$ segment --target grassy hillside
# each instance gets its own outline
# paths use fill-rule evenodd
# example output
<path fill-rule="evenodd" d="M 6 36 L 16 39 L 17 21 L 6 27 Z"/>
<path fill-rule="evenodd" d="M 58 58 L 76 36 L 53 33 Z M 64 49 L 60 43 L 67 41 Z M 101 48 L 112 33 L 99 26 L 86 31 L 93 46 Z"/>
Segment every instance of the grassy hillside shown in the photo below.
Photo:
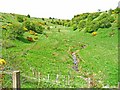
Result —
<path fill-rule="evenodd" d="M 109 85 L 109 87 L 117 87 L 118 81 L 118 42 L 117 19 L 117 10 L 107 11 L 109 12 L 103 12 L 89 13 L 81 14 L 76 16 L 71 20 L 63 20 L 52 18 L 46 19 L 48 18 L 34 18 L 29 15 L 26 16 L 22 15 L 4 13 L 0 13 L 0 23 L 2 34 L 3 49 L 2 50 L 3 58 L 6 60 L 7 64 L 5 67 L 6 70 L 21 70 L 21 87 L 25 88 L 32 87 L 65 87 L 63 88 L 70 87 L 84 88 L 88 87 L 87 80 L 84 80 L 84 78 L 88 79 L 90 77 L 91 81 L 90 87 L 98 87 L 100 88 Z M 78 66 L 78 70 L 75 70 L 72 56 L 71 52 L 76 52 L 76 55 L 79 61 Z M 41 81 L 40 84 L 31 80 L 27 79 L 25 76 L 33 77 L 37 77 L 38 73 L 41 79 L 45 78 L 45 81 Z M 51 80 L 57 79 L 56 78 L 57 73 L 60 77 L 59 78 L 60 83 L 55 84 L 51 81 L 47 82 L 46 78 L 49 74 Z M 67 79 L 68 74 L 69 75 L 69 79 L 70 85 L 64 83 L 63 79 Z M 93 31 L 95 34 L 94 36 Z"/>

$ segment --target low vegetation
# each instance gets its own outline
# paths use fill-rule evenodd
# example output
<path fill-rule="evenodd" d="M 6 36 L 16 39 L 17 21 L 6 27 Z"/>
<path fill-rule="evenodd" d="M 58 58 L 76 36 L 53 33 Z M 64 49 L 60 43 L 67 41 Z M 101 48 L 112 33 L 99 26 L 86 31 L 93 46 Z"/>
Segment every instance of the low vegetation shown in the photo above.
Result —
<path fill-rule="evenodd" d="M 117 14 L 119 13 L 119 9 L 117 8 L 114 10 L 109 10 L 104 12 L 84 13 L 79 15 L 75 15 L 71 20 L 65 20 L 53 18 L 50 17 L 49 19 L 45 18 L 36 18 L 32 17 L 28 14 L 27 16 L 15 14 L 9 13 L 11 14 L 5 13 L 0 13 L 0 24 L 2 35 L 2 58 L 6 60 L 7 64 L 5 70 L 20 70 L 21 74 L 21 87 L 24 88 L 40 87 L 64 88 L 74 87 L 78 88 L 83 87 L 81 88 L 86 88 L 90 87 L 95 88 L 101 88 L 107 86 L 116 88 L 118 83 L 118 45 L 118 33 Z M 41 79 L 45 79 L 45 82 L 42 81 L 38 83 L 33 83 L 33 80 L 28 80 L 25 76 L 33 77 L 37 77 L 38 74 L 41 78 Z M 75 70 L 71 52 L 76 52 L 76 56 L 78 61 L 79 61 L 78 66 L 78 71 Z M 52 81 L 47 82 L 46 79 L 50 75 L 50 80 L 56 80 L 56 75 L 59 75 L 59 79 L 60 83 L 54 84 L 53 85 Z M 69 85 L 64 84 L 65 76 L 69 76 Z M 90 84 L 89 81 L 90 78 Z"/>

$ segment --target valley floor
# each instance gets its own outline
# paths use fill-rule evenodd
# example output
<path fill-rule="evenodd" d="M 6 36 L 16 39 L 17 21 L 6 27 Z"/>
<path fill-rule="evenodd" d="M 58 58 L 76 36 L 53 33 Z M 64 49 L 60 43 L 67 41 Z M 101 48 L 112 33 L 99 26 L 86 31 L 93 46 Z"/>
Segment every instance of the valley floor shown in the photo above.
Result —
<path fill-rule="evenodd" d="M 45 30 L 45 35 L 43 34 L 38 34 L 38 40 L 34 42 L 28 42 L 24 39 L 25 38 L 27 37 L 28 33 L 24 34 L 24 38 L 21 39 L 19 40 L 15 40 L 12 42 L 15 46 L 16 47 L 9 48 L 3 51 L 4 55 L 4 57 L 8 60 L 9 66 L 12 70 L 16 70 L 16 69 L 21 71 L 21 74 L 22 80 L 21 80 L 23 88 L 36 87 L 74 87 L 78 88 L 83 87 L 81 88 L 94 87 L 101 87 L 106 86 L 113 87 L 117 87 L 118 81 L 118 34 L 117 29 L 113 30 L 113 28 L 105 29 L 99 29 L 96 36 L 93 36 L 89 33 L 82 32 L 76 31 L 71 30 L 71 28 L 58 25 L 59 26 L 54 27 L 50 30 Z M 79 61 L 78 66 L 78 71 L 75 71 L 73 67 L 74 67 L 73 59 L 71 54 L 72 52 L 76 52 L 75 54 Z M 39 75 L 44 82 L 41 81 L 41 82 L 33 80 L 29 80 L 26 76 L 38 78 Z M 55 84 L 51 81 L 50 80 L 58 80 L 59 83 Z M 110 37 L 110 32 L 115 33 L 111 36 Z M 90 81 L 92 83 L 87 83 Z M 48 83 L 47 80 L 48 80 L 50 81 Z M 90 85 L 92 86 L 88 86 L 88 84 Z M 59 28 L 60 30 L 57 29 Z M 35 81 L 34 83 L 32 82 Z"/>

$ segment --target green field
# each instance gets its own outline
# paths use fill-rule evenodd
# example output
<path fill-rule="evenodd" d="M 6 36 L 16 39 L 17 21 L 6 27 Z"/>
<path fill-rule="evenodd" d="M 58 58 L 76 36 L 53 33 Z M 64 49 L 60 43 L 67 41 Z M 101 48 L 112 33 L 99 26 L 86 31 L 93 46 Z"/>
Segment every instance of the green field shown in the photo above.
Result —
<path fill-rule="evenodd" d="M 88 86 L 87 81 L 80 77 L 89 78 L 90 78 L 92 83 L 90 87 L 95 88 L 101 88 L 107 85 L 109 85 L 110 88 L 117 87 L 118 83 L 118 32 L 116 23 L 111 22 L 111 26 L 109 27 L 99 28 L 92 32 L 97 32 L 97 36 L 93 36 L 91 31 L 89 32 L 83 30 L 85 30 L 84 26 L 82 30 L 78 28 L 75 30 L 72 23 L 70 26 L 68 26 L 72 21 L 69 22 L 66 20 L 61 21 L 61 23 L 66 23 L 63 25 L 57 23 L 56 25 L 56 22 L 60 22 L 60 20 L 58 19 L 54 19 L 55 23 L 51 22 L 52 21 L 51 19 L 33 18 L 29 17 L 31 21 L 46 23 L 44 26 L 44 29 L 42 33 L 37 33 L 37 35 L 30 35 L 29 30 L 22 33 L 24 35 L 16 34 L 21 36 L 20 37 L 14 36 L 14 40 L 11 33 L 10 34 L 9 26 L 1 29 L 2 31 L 3 48 L 2 50 L 3 54 L 3 58 L 7 61 L 6 70 L 20 70 L 21 74 L 21 87 L 23 88 L 27 88 L 31 87 L 35 88 L 37 87 L 42 88 L 40 87 L 46 88 L 44 87 L 53 88 L 70 88 L 68 87 L 75 88 L 87 88 Z M 14 23 L 14 22 L 18 23 L 23 24 L 24 27 L 24 21 L 20 21 L 21 19 L 20 18 L 19 22 L 16 14 L 13 15 L 11 14 L 0 13 L 1 19 L 1 26 L 5 26 L 9 23 Z M 73 60 L 72 57 L 71 52 L 75 52 L 77 51 L 76 55 L 79 59 L 78 68 L 79 71 L 74 70 L 73 66 L 74 66 Z M 41 78 L 46 80 L 40 81 L 38 84 L 38 81 L 28 79 L 26 76 L 32 77 L 36 77 L 40 76 Z M 58 81 L 60 82 L 55 84 L 52 80 L 56 80 L 56 75 L 58 74 L 59 76 Z M 27 37 L 31 37 L 33 38 L 37 37 L 37 39 L 33 41 L 29 41 L 28 42 Z M 69 85 L 64 82 L 63 79 L 69 81 Z M 50 75 L 50 79 L 48 82 L 47 79 L 48 75 Z M 12 28 L 12 30 L 14 29 L 18 29 L 17 26 Z M 116 16 L 116 14 L 111 14 L 111 16 Z M 100 16 L 94 19 L 94 21 L 98 19 Z M 23 19 L 26 16 L 22 16 Z M 74 19 L 73 17 L 73 22 L 75 21 Z M 69 76 L 69 78 L 66 77 Z M 103 13 L 105 12 L 100 12 Z"/>

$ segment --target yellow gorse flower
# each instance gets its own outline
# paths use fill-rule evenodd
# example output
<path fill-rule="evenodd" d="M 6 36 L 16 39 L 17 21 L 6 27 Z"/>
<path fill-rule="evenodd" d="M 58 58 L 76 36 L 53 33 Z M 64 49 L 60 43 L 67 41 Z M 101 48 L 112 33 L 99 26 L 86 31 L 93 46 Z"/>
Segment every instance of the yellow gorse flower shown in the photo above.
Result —
<path fill-rule="evenodd" d="M 2 26 L 2 29 L 6 29 L 6 26 Z"/>
<path fill-rule="evenodd" d="M 34 36 L 35 32 L 31 30 L 29 32 L 32 36 L 33 34 Z"/>
<path fill-rule="evenodd" d="M 27 31 L 28 29 L 25 27 L 23 27 L 23 30 Z"/>
<path fill-rule="evenodd" d="M 0 59 L 0 65 L 5 65 L 6 63 L 7 62 L 3 59 Z"/>
<path fill-rule="evenodd" d="M 115 14 L 114 10 L 112 13 L 113 14 Z"/>
<path fill-rule="evenodd" d="M 92 35 L 92 36 L 96 36 L 97 34 L 97 32 L 93 32 Z"/>

